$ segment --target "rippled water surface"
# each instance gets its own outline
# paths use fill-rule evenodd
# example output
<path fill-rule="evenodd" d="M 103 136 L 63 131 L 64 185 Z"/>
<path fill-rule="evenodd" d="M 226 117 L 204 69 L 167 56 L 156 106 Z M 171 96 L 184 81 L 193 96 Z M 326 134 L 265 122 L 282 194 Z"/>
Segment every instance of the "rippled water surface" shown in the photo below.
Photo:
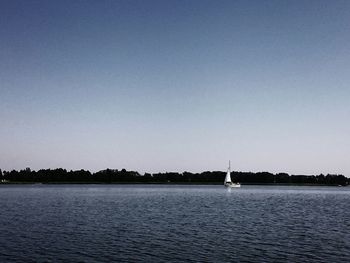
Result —
<path fill-rule="evenodd" d="M 157 185 L 0 185 L 0 262 L 66 262 L 70 261 L 91 262 L 278 262 L 350 262 L 350 187 L 306 187 L 244 186 L 240 189 L 227 190 L 222 186 L 179 186 Z"/>

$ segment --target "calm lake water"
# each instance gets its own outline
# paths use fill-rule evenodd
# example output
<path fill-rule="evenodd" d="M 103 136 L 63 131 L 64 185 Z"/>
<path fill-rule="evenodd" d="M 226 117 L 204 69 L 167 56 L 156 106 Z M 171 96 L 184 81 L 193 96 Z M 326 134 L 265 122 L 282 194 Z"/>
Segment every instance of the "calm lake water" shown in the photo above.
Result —
<path fill-rule="evenodd" d="M 227 190 L 222 186 L 123 185 L 0 185 L 0 262 L 133 262 L 350 262 L 350 187 L 244 186 L 240 189 Z"/>

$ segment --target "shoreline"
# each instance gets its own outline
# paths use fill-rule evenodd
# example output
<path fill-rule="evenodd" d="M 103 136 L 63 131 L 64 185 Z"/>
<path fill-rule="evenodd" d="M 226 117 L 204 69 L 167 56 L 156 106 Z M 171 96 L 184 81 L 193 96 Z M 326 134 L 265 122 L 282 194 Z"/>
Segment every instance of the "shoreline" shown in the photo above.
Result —
<path fill-rule="evenodd" d="M 223 185 L 222 183 L 214 182 L 0 182 L 0 185 L 80 185 L 84 184 L 89 185 Z M 242 186 L 316 186 L 321 187 L 319 186 L 346 187 L 350 185 L 327 184 L 311 184 L 281 183 L 241 183 Z"/>

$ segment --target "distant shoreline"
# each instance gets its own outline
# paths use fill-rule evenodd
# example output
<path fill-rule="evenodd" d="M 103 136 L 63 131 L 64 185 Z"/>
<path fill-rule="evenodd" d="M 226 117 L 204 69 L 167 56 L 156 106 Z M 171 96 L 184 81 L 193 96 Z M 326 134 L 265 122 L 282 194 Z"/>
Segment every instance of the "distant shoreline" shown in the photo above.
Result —
<path fill-rule="evenodd" d="M 41 169 L 36 171 L 26 167 L 24 170 L 0 171 L 0 183 L 23 183 L 68 184 L 66 183 L 75 184 L 167 184 L 190 185 L 222 185 L 226 176 L 226 172 L 222 171 L 205 171 L 200 173 L 184 172 L 147 173 L 141 174 L 136 171 L 128 171 L 125 169 L 107 169 L 96 172 L 91 172 L 87 170 L 67 170 L 62 168 L 52 169 Z M 232 171 L 230 174 L 233 182 L 238 182 L 244 185 L 305 185 L 309 186 L 313 185 L 342 186 L 350 185 L 350 179 L 341 174 L 297 175 L 290 175 L 286 173 L 278 173 L 274 174 L 269 172 L 250 172 Z"/>
<path fill-rule="evenodd" d="M 214 182 L 158 182 L 0 182 L 0 185 L 80 185 L 84 184 L 89 185 L 223 185 L 222 183 Z M 316 186 L 321 187 L 319 186 L 346 187 L 350 185 L 325 184 L 310 184 L 282 183 L 245 183 L 241 186 Z"/>

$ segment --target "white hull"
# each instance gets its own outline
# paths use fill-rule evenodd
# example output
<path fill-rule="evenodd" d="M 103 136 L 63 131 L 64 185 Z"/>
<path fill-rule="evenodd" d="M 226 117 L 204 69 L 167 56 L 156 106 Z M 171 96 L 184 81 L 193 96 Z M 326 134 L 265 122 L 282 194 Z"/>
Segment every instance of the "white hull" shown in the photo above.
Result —
<path fill-rule="evenodd" d="M 236 184 L 237 183 L 234 183 L 230 184 L 225 184 L 226 187 L 231 188 L 238 188 L 242 186 L 238 183 Z"/>

